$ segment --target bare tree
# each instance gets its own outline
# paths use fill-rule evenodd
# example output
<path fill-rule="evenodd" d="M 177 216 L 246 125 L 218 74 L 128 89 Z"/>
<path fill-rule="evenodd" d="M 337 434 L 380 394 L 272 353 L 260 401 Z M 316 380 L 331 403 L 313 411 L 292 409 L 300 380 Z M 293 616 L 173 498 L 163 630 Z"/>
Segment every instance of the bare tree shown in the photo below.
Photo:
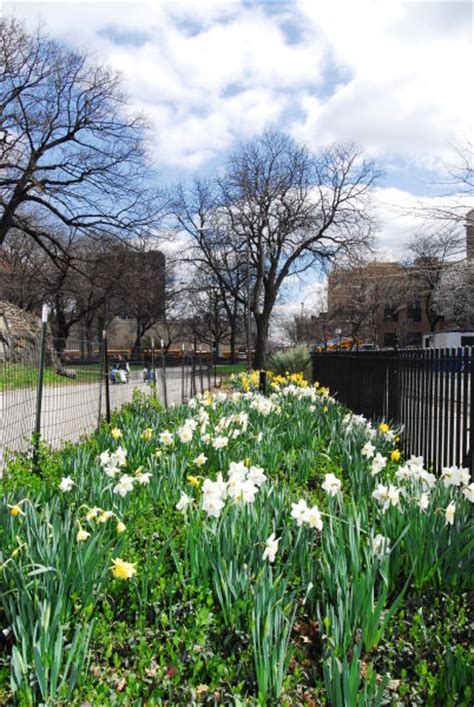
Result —
<path fill-rule="evenodd" d="M 143 136 L 144 120 L 129 113 L 118 75 L 107 68 L 95 65 L 86 57 L 52 40 L 40 29 L 31 36 L 16 19 L 1 19 L 0 28 L 0 246 L 12 228 L 17 228 L 35 240 L 55 258 L 62 254 L 62 241 L 54 236 L 60 226 L 95 234 L 114 233 L 123 237 L 147 227 L 150 217 L 155 212 L 144 162 Z"/>
<path fill-rule="evenodd" d="M 234 297 L 242 307 L 250 307 L 256 328 L 255 365 L 264 368 L 270 319 L 283 284 L 288 277 L 322 265 L 346 251 L 366 248 L 370 244 L 372 222 L 367 209 L 370 191 L 378 175 L 373 163 L 364 159 L 354 146 L 333 146 L 315 155 L 282 133 L 268 132 L 257 139 L 241 146 L 229 160 L 225 171 L 212 183 L 197 182 L 193 191 L 179 190 L 175 211 L 179 224 L 193 239 L 196 249 L 193 257 L 211 268 L 230 297 Z M 242 274 L 237 286 L 229 275 Z"/>
<path fill-rule="evenodd" d="M 109 311 L 134 320 L 136 328 L 135 334 L 134 351 L 140 351 L 142 337 L 155 325 L 164 319 L 165 312 L 165 257 L 159 250 L 151 250 L 144 245 L 140 249 L 122 244 L 116 248 L 118 258 L 122 264 L 121 276 L 117 281 L 116 293 L 113 299 L 109 303 Z"/>
<path fill-rule="evenodd" d="M 472 259 L 449 265 L 444 268 L 433 295 L 433 301 L 436 308 L 444 318 L 448 320 L 454 325 L 463 328 L 474 328 L 474 263 Z"/>
<path fill-rule="evenodd" d="M 430 326 L 430 330 L 434 331 L 436 326 L 443 316 L 435 296 L 442 279 L 444 270 L 449 263 L 463 251 L 463 234 L 459 230 L 456 224 L 435 224 L 431 230 L 417 235 L 408 246 L 411 256 L 407 264 L 412 289 L 420 299 Z"/>

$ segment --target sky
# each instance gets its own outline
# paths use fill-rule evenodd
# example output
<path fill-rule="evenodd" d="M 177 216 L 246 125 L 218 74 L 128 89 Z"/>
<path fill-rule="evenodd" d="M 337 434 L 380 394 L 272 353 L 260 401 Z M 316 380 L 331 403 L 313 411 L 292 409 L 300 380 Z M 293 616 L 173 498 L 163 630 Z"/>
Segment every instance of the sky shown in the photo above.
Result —
<path fill-rule="evenodd" d="M 446 184 L 446 166 L 454 161 L 453 148 L 473 139 L 474 93 L 472 89 L 473 42 L 473 7 L 471 2 L 398 2 L 394 0 L 294 0 L 290 2 L 241 0 L 179 0 L 164 2 L 2 2 L 2 12 L 22 18 L 30 29 L 42 21 L 51 35 L 68 44 L 91 53 L 122 72 L 132 106 L 148 115 L 151 125 L 151 157 L 165 183 L 188 179 L 195 173 L 206 173 L 218 169 L 238 142 L 254 137 L 267 128 L 280 128 L 313 149 L 338 141 L 354 141 L 379 163 L 386 175 L 374 195 L 380 223 L 377 246 L 378 258 L 403 258 L 407 244 L 421 224 L 410 209 L 423 204 L 449 204 L 452 200 L 452 188 Z M 291 301 L 310 300 L 318 287 L 313 280 L 293 285 Z"/>

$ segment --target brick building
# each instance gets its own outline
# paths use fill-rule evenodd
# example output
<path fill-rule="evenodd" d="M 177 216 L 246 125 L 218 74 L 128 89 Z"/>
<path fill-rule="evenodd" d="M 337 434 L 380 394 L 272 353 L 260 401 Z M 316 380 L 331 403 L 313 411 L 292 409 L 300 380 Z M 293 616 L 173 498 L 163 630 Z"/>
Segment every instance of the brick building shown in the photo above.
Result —
<path fill-rule="evenodd" d="M 421 346 L 424 333 L 452 328 L 452 324 L 432 311 L 432 280 L 436 280 L 436 275 L 452 267 L 453 263 L 441 263 L 421 258 L 408 267 L 396 262 L 374 262 L 353 268 L 336 267 L 328 276 L 328 310 L 325 320 L 329 338 L 335 338 L 337 330 L 340 337 L 373 343 L 380 347 L 409 346 Z M 466 262 L 474 262 L 474 209 L 466 214 Z"/>

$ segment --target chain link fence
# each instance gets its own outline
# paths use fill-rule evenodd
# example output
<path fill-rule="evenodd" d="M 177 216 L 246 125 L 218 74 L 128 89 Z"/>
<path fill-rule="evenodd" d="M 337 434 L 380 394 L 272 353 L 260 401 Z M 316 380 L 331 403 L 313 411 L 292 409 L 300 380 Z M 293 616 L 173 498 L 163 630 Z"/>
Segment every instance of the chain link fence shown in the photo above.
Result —
<path fill-rule="evenodd" d="M 162 348 L 155 350 L 154 344 L 148 349 L 128 351 L 108 350 L 106 333 L 101 342 L 78 342 L 77 349 L 60 352 L 59 342 L 46 335 L 34 342 L 17 340 L 12 348 L 16 355 L 0 363 L 0 473 L 5 469 L 10 452 L 31 452 L 33 456 L 39 440 L 56 449 L 68 441 L 77 442 L 83 435 L 93 433 L 104 419 L 109 421 L 111 413 L 132 400 L 134 391 L 157 396 L 164 405 L 178 404 L 219 383 L 211 354 L 199 351 L 181 351 L 181 355 L 167 356 Z"/>

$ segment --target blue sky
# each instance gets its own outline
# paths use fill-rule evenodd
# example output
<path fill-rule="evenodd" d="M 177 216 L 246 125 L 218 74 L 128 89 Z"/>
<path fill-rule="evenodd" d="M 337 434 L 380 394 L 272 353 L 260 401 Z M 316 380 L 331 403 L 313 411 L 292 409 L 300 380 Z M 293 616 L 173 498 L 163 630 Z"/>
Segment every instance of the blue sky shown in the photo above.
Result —
<path fill-rule="evenodd" d="M 377 160 L 387 175 L 375 194 L 382 223 L 379 236 L 380 257 L 401 257 L 416 226 L 409 208 L 420 203 L 432 203 L 446 188 L 441 186 L 446 164 L 453 160 L 453 146 L 472 137 L 474 112 L 472 82 L 472 6 L 470 2 L 398 2 L 394 0 L 295 0 L 291 2 L 203 0 L 175 0 L 171 2 L 3 2 L 3 12 L 17 15 L 33 28 L 40 18 L 54 37 L 92 53 L 122 72 L 133 107 L 148 114 L 152 127 L 150 153 L 165 182 L 188 178 L 195 172 L 216 170 L 239 141 L 249 139 L 268 127 L 279 127 L 314 149 L 335 141 L 354 140 Z"/>

